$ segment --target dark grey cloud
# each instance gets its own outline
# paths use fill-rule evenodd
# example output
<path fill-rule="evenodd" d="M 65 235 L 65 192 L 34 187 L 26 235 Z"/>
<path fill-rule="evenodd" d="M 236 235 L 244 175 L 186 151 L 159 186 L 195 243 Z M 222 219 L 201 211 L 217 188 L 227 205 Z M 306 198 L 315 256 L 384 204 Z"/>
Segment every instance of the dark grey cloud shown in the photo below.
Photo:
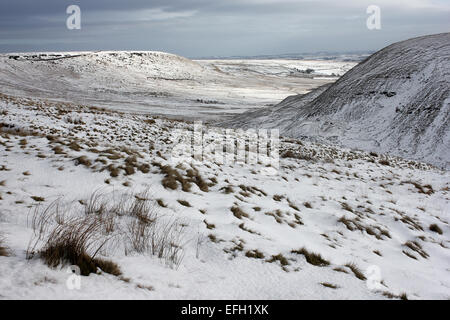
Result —
<path fill-rule="evenodd" d="M 374 50 L 396 41 L 420 35 L 449 31 L 449 21 L 450 6 L 446 1 L 432 0 L 342 0 L 338 1 L 328 0 L 149 0 L 38 0 L 1 0 L 0 5 L 0 51 L 4 51 L 113 50 L 156 50 L 167 51 L 193 57 L 216 55 L 249 55 L 294 52 Z M 369 4 L 378 4 L 382 10 L 382 30 L 371 31 L 366 28 L 366 9 Z M 65 23 L 67 18 L 66 7 L 72 4 L 80 5 L 82 13 L 82 30 L 67 30 Z"/>

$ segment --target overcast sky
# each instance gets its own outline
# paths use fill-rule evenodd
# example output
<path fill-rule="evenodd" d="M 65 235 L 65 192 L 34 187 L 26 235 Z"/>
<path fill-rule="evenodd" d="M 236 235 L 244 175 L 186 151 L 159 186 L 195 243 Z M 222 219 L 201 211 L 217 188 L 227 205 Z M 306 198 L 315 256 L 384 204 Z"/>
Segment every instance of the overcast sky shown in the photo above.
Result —
<path fill-rule="evenodd" d="M 339 52 L 377 50 L 393 42 L 417 36 L 450 31 L 450 0 L 239 0 L 52 0 L 0 0 L 0 52 L 38 51 L 130 50 L 156 50 L 170 52 L 190 57 L 301 53 L 322 51 Z M 73 3 L 81 8 L 81 30 L 68 30 L 66 26 L 66 8 Z M 368 30 L 366 26 L 367 8 L 371 4 L 381 7 L 381 30 Z"/>

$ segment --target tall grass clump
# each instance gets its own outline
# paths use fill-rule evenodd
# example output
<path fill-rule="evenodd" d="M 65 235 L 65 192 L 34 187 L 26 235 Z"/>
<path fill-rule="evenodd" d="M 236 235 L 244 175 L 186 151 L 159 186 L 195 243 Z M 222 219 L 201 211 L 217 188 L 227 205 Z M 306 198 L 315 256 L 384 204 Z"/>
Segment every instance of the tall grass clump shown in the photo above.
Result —
<path fill-rule="evenodd" d="M 98 258 L 98 254 L 104 256 L 122 250 L 125 255 L 133 253 L 154 255 L 161 259 L 170 267 L 179 267 L 184 255 L 183 244 L 184 229 L 178 220 L 158 214 L 158 207 L 148 191 L 137 193 L 103 193 L 95 190 L 86 201 L 80 201 L 77 206 L 58 200 L 43 209 L 37 207 L 31 220 L 31 225 L 34 231 L 27 253 L 29 259 L 37 255 L 49 266 L 54 267 L 66 264 L 77 265 L 80 269 L 82 275 L 88 275 L 99 270 L 116 275 L 121 275 L 120 269 L 114 262 Z"/>

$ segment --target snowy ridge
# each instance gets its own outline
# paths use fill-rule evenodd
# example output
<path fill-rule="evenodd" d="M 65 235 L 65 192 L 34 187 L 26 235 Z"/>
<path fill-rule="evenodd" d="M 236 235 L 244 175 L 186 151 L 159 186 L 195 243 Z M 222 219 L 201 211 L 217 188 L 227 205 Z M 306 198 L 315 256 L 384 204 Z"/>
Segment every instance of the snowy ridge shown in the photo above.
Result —
<path fill-rule="evenodd" d="M 307 137 L 324 142 L 339 143 L 348 147 L 387 153 L 424 161 L 446 168 L 450 167 L 450 82 L 450 33 L 445 33 L 411 39 L 391 45 L 374 54 L 349 71 L 331 86 L 318 89 L 313 93 L 303 96 L 289 97 L 276 106 L 236 116 L 224 124 L 236 127 L 259 128 L 279 128 L 282 134 L 292 137 Z"/>
<path fill-rule="evenodd" d="M 2 55 L 3 63 L 12 68 L 15 61 L 22 62 L 32 62 L 35 68 L 41 71 L 40 73 L 50 73 L 54 70 L 66 70 L 80 75 L 91 72 L 103 73 L 108 72 L 108 76 L 117 77 L 122 76 L 124 71 L 132 75 L 144 75 L 148 77 L 175 80 L 180 79 L 192 79 L 201 76 L 203 69 L 200 65 L 189 59 L 173 54 L 154 51 L 102 51 L 98 52 L 71 52 L 59 53 L 55 52 L 39 53 L 11 53 Z M 117 73 L 110 74 L 112 68 L 116 68 Z"/>

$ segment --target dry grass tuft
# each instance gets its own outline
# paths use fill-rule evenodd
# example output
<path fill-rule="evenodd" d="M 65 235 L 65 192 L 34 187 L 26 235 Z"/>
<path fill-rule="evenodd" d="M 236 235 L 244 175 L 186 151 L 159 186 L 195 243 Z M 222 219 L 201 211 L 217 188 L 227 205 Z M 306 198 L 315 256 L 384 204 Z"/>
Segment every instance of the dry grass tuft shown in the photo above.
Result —
<path fill-rule="evenodd" d="M 123 168 L 124 170 L 126 175 L 131 175 L 135 174 L 135 170 L 134 166 L 128 164 Z"/>
<path fill-rule="evenodd" d="M 265 257 L 263 253 L 256 249 L 255 250 L 247 251 L 245 255 L 247 257 L 257 259 L 264 259 L 264 257 Z"/>
<path fill-rule="evenodd" d="M 191 205 L 188 201 L 184 200 L 177 200 L 177 202 L 181 204 L 183 206 L 187 207 L 191 207 Z"/>
<path fill-rule="evenodd" d="M 442 235 L 443 233 L 442 229 L 436 224 L 432 224 L 429 226 L 429 230 L 430 230 L 439 234 Z"/>
<path fill-rule="evenodd" d="M 78 152 L 82 150 L 83 148 L 75 141 L 71 141 L 68 145 L 69 148 L 73 150 Z"/>
<path fill-rule="evenodd" d="M 373 250 L 373 253 L 377 254 L 378 256 L 382 256 L 381 252 L 378 250 Z"/>
<path fill-rule="evenodd" d="M 150 291 L 154 291 L 154 287 L 149 285 L 147 285 L 138 284 L 137 283 L 136 288 L 147 290 Z"/>
<path fill-rule="evenodd" d="M 53 150 L 55 154 L 65 154 L 64 149 L 60 146 L 56 146 L 52 148 L 52 152 Z"/>
<path fill-rule="evenodd" d="M 327 266 L 331 263 L 325 259 L 319 254 L 314 253 L 309 251 L 305 248 L 304 247 L 299 250 L 292 250 L 291 253 L 302 255 L 304 255 L 308 263 L 313 265 L 322 267 Z"/>
<path fill-rule="evenodd" d="M 418 242 L 414 241 L 408 241 L 404 243 L 405 244 L 403 245 L 416 252 L 424 258 L 426 259 L 430 256 L 422 249 L 422 247 Z M 404 252 L 405 254 L 407 253 L 405 252 Z"/>
<path fill-rule="evenodd" d="M 245 212 L 239 207 L 235 206 L 234 206 L 229 210 L 231 210 L 234 216 L 239 219 L 240 219 L 244 218 L 242 217 L 249 218 L 249 215 Z"/>
<path fill-rule="evenodd" d="M 220 242 L 220 240 L 213 234 L 209 234 L 208 237 L 209 238 L 211 242 L 216 243 Z"/>
<path fill-rule="evenodd" d="M 267 260 L 266 262 L 272 263 L 278 261 L 279 261 L 282 266 L 286 266 L 290 264 L 288 260 L 281 254 L 277 254 L 279 255 L 272 255 L 271 259 Z"/>
<path fill-rule="evenodd" d="M 190 182 L 191 182 L 197 185 L 201 191 L 206 192 L 210 191 L 209 190 L 208 184 L 202 177 L 197 169 L 188 169 L 186 173 L 189 178 Z"/>
<path fill-rule="evenodd" d="M 230 185 L 223 187 L 219 190 L 222 191 L 226 194 L 229 194 L 234 192 L 234 191 L 231 185 Z"/>
<path fill-rule="evenodd" d="M 78 204 L 75 209 L 71 211 L 71 206 L 58 200 L 41 210 L 38 206 L 32 219 L 32 226 L 34 233 L 27 251 L 27 257 L 31 258 L 37 253 L 50 268 L 65 264 L 77 265 L 81 270 L 81 275 L 88 275 L 100 269 L 104 272 L 119 275 L 121 270 L 113 262 L 95 257 L 100 251 L 104 256 L 111 249 L 122 248 L 126 254 L 133 252 L 144 254 L 149 253 L 165 261 L 169 267 L 178 267 L 184 257 L 183 242 L 183 225 L 174 220 L 158 215 L 155 202 L 151 200 L 148 191 L 140 193 L 104 194 L 95 191 L 88 200 L 79 202 L 84 207 L 81 212 Z"/>
<path fill-rule="evenodd" d="M 216 228 L 216 227 L 215 225 L 211 223 L 212 224 L 208 223 L 205 219 L 203 222 L 205 223 L 207 229 L 211 230 Z"/>
<path fill-rule="evenodd" d="M 114 178 L 114 177 L 118 177 L 120 173 L 120 169 L 115 166 L 111 164 L 107 166 L 106 169 L 110 172 L 110 176 Z"/>
<path fill-rule="evenodd" d="M 396 295 L 390 292 L 386 291 L 382 292 L 382 295 L 386 297 L 391 299 L 395 299 L 408 300 L 407 295 L 406 293 L 401 293 L 400 295 Z"/>
<path fill-rule="evenodd" d="M 81 275 L 87 276 L 91 273 L 96 273 L 98 268 L 102 269 L 101 266 L 105 267 L 104 273 L 112 270 L 116 273 L 119 267 L 113 263 L 94 258 L 97 253 L 108 240 L 98 241 L 98 235 L 102 227 L 98 219 L 82 218 L 73 218 L 63 224 L 56 225 L 51 231 L 44 246 L 39 252 L 40 256 L 49 267 L 56 267 L 61 264 L 66 264 L 77 265 L 80 269 Z"/>
<path fill-rule="evenodd" d="M 273 200 L 278 202 L 282 200 L 284 197 L 285 196 L 279 195 L 274 195 L 273 198 Z"/>
<path fill-rule="evenodd" d="M 90 167 L 92 165 L 92 161 L 87 157 L 85 156 L 81 156 L 79 157 L 74 159 L 77 166 L 78 165 L 83 165 L 87 167 Z"/>
<path fill-rule="evenodd" d="M 298 211 L 299 213 L 300 210 L 297 206 L 288 199 L 288 203 L 289 207 L 290 207 L 296 211 Z"/>
<path fill-rule="evenodd" d="M 287 150 L 281 154 L 281 158 L 289 158 L 303 160 L 310 161 L 314 159 L 311 156 L 304 153 L 299 152 L 295 152 L 291 150 Z"/>
<path fill-rule="evenodd" d="M 303 205 L 307 208 L 312 209 L 312 207 L 311 203 L 307 202 L 306 201 Z"/>
<path fill-rule="evenodd" d="M 166 202 L 165 204 L 163 200 L 164 199 L 156 199 L 157 204 L 161 207 L 166 208 L 167 206 Z"/>
<path fill-rule="evenodd" d="M 421 185 L 420 183 L 413 181 L 402 181 L 401 184 L 411 184 L 417 189 L 418 193 L 427 194 L 425 195 L 430 195 L 434 193 L 434 190 L 432 186 L 428 184 L 424 185 Z"/>
<path fill-rule="evenodd" d="M 181 174 L 175 169 L 168 165 L 163 166 L 159 165 L 161 172 L 166 175 L 165 176 L 162 181 L 162 185 L 167 189 L 175 190 L 178 188 L 178 184 L 179 182 L 184 192 L 190 192 L 191 186 L 191 182 L 183 178 Z"/>
<path fill-rule="evenodd" d="M 333 289 L 337 289 L 338 287 L 339 286 L 330 283 L 324 282 L 322 282 L 321 285 L 325 287 Z"/>
<path fill-rule="evenodd" d="M 337 272 L 348 273 L 347 270 L 341 267 L 335 267 L 333 270 Z"/>
<path fill-rule="evenodd" d="M 359 268 L 353 263 L 347 263 L 345 266 L 349 268 L 354 274 L 357 278 L 364 281 L 366 278 L 365 276 Z"/>
<path fill-rule="evenodd" d="M 345 210 L 353 213 L 354 212 L 352 208 L 348 203 L 344 202 L 342 202 L 341 205 L 342 209 L 344 209 Z"/>

